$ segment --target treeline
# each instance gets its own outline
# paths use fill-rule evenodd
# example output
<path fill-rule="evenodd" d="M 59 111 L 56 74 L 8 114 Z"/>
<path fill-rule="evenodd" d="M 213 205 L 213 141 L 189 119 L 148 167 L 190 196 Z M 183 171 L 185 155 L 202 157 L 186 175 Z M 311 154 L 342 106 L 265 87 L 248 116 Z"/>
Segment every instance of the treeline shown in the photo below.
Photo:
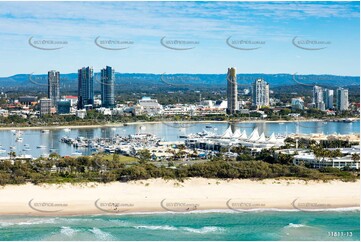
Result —
<path fill-rule="evenodd" d="M 137 116 L 129 115 L 114 115 L 112 116 L 104 115 L 93 110 L 88 112 L 84 119 L 82 119 L 74 115 L 43 115 L 40 119 L 36 118 L 25 118 L 18 116 L 14 115 L 7 117 L 0 117 L 0 126 L 7 127 L 21 127 L 44 126 L 74 125 L 103 125 L 115 123 L 143 122 L 164 121 L 164 122 L 193 121 L 221 121 L 228 120 L 227 116 L 221 114 L 217 115 L 212 114 L 203 116 L 189 116 L 185 115 L 163 116 L 155 116 L 141 115 Z"/>
<path fill-rule="evenodd" d="M 347 140 L 336 139 L 328 140 L 321 140 L 317 142 L 315 140 L 309 139 L 302 138 L 298 139 L 298 147 L 301 148 L 311 148 L 315 146 L 317 146 L 321 148 L 350 148 L 350 147 L 355 145 L 359 145 L 359 143 L 357 142 L 351 142 Z M 288 144 L 294 145 L 296 144 L 296 140 L 292 138 L 289 137 L 285 139 L 285 143 Z"/>
<path fill-rule="evenodd" d="M 176 167 L 157 166 L 149 161 L 144 160 L 140 160 L 131 164 L 119 161 L 119 155 L 114 155 L 113 159 L 99 159 L 99 156 L 95 157 L 91 157 L 65 158 L 53 156 L 47 160 L 23 161 L 16 161 L 13 163 L 9 161 L 0 162 L 0 185 L 11 184 L 22 184 L 28 182 L 36 184 L 43 183 L 58 183 L 69 182 L 73 183 L 82 182 L 104 182 L 123 181 L 156 178 L 185 180 L 184 179 L 195 177 L 229 179 L 246 179 L 285 178 L 310 179 L 321 180 L 340 179 L 346 181 L 353 181 L 358 179 L 358 173 L 345 171 L 334 168 L 320 169 L 322 170 L 309 169 L 305 167 L 286 164 L 273 164 L 262 161 L 232 161 L 216 160 L 190 165 L 180 165 Z"/>

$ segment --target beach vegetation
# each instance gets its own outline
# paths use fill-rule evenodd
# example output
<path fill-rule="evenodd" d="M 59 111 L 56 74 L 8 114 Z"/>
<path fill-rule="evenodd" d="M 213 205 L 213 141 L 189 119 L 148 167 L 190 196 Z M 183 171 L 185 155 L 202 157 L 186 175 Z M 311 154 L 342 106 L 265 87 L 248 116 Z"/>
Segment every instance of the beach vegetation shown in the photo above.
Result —
<path fill-rule="evenodd" d="M 297 166 L 292 164 L 290 157 L 286 155 L 278 159 L 278 162 L 266 162 L 262 160 L 248 160 L 226 161 L 219 157 L 215 157 L 211 160 L 185 165 L 174 163 L 171 167 L 157 164 L 152 162 L 148 152 L 145 150 L 139 158 L 129 157 L 120 155 L 98 154 L 93 156 L 69 157 L 56 157 L 42 158 L 32 161 L 25 161 L 17 160 L 13 162 L 9 161 L 4 161 L 0 162 L 0 185 L 13 184 L 23 184 L 29 182 L 34 184 L 49 183 L 69 183 L 100 182 L 105 183 L 118 181 L 123 182 L 131 180 L 141 180 L 155 178 L 160 178 L 168 180 L 172 179 L 182 181 L 189 178 L 199 177 L 217 179 L 259 179 L 278 178 L 328 181 L 335 179 L 346 181 L 354 181 L 358 179 L 359 171 L 347 169 L 340 170 L 335 168 L 311 169 L 304 166 Z M 266 158 L 271 154 L 266 152 L 261 153 L 261 157 Z"/>

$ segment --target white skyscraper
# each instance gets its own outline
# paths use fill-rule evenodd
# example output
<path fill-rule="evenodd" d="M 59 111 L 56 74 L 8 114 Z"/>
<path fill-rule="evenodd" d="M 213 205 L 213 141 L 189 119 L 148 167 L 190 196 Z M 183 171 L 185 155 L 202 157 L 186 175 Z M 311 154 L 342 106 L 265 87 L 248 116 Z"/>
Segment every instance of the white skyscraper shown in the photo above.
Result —
<path fill-rule="evenodd" d="M 269 84 L 265 81 L 263 79 L 259 78 L 258 80 L 257 78 L 253 84 L 252 93 L 252 104 L 258 108 L 262 107 L 263 106 L 269 106 Z"/>
<path fill-rule="evenodd" d="M 336 91 L 337 98 L 336 103 L 336 109 L 340 111 L 348 110 L 349 103 L 348 100 L 348 89 L 340 88 L 339 87 Z"/>
<path fill-rule="evenodd" d="M 318 86 L 314 86 L 313 91 L 313 103 L 316 109 L 318 109 L 324 111 L 325 109 L 325 105 L 323 97 L 323 91 L 322 87 Z"/>
<path fill-rule="evenodd" d="M 334 105 L 334 90 L 326 89 L 324 89 L 323 98 L 324 98 L 325 108 L 328 109 L 333 109 Z"/>

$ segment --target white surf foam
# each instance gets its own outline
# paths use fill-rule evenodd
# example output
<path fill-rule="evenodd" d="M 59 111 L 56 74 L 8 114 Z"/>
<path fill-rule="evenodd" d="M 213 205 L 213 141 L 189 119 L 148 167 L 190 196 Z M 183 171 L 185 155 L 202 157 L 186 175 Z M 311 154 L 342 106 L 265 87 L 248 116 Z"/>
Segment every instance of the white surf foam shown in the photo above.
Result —
<path fill-rule="evenodd" d="M 164 225 L 166 226 L 151 226 L 142 225 L 138 226 L 132 226 L 137 229 L 142 229 L 157 230 L 177 230 L 177 228 L 172 226 Z"/>
<path fill-rule="evenodd" d="M 75 235 L 78 231 L 78 230 L 73 229 L 70 227 L 65 226 L 61 227 L 60 233 L 68 237 L 71 237 Z"/>
<path fill-rule="evenodd" d="M 117 214 L 113 214 L 117 216 L 138 215 L 142 215 L 163 214 L 193 214 L 214 213 L 238 213 L 243 212 L 241 213 L 260 212 L 266 212 L 270 211 L 279 212 L 302 212 L 301 210 L 297 209 L 291 209 L 271 208 L 261 208 L 257 209 L 220 209 L 198 210 L 188 211 L 182 212 L 166 211 L 144 212 L 136 212 Z M 323 209 L 303 210 L 309 212 L 331 211 L 338 211 L 342 212 L 349 211 L 358 211 L 361 209 L 358 207 L 348 207 L 344 208 L 333 208 Z M 98 214 L 101 215 L 103 214 Z"/>
<path fill-rule="evenodd" d="M 55 218 L 51 218 L 49 219 L 33 219 L 22 221 L 14 221 L 8 222 L 4 221 L 0 221 L 0 227 L 17 226 L 25 226 L 29 225 L 29 226 L 33 225 L 46 224 L 54 224 L 55 222 Z"/>
<path fill-rule="evenodd" d="M 184 227 L 182 229 L 188 232 L 200 234 L 214 233 L 217 232 L 223 232 L 224 230 L 223 228 L 212 226 L 205 226 L 207 227 L 203 227 L 198 229 L 194 228 Z"/>
<path fill-rule="evenodd" d="M 301 224 L 296 224 L 290 223 L 286 226 L 284 227 L 287 228 L 296 228 L 305 227 L 309 227 L 307 225 Z"/>
<path fill-rule="evenodd" d="M 90 230 L 89 231 L 93 233 L 96 237 L 97 239 L 102 240 L 112 240 L 113 238 L 113 236 L 109 233 L 105 232 L 98 228 L 95 228 L 95 227 Z"/>

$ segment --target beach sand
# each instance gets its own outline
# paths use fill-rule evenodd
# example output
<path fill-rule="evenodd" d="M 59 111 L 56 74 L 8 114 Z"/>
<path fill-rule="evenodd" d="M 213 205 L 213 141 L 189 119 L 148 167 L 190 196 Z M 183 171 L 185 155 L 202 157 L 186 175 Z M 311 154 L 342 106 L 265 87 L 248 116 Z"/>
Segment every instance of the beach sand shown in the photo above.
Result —
<path fill-rule="evenodd" d="M 277 180 L 269 179 L 260 181 L 244 180 L 222 180 L 198 178 L 193 178 L 182 182 L 171 180 L 167 181 L 160 179 L 155 179 L 140 181 L 132 181 L 125 183 L 114 182 L 107 184 L 96 183 L 78 184 L 62 184 L 58 185 L 52 184 L 35 185 L 31 184 L 21 185 L 8 185 L 0 188 L 0 215 L 36 215 L 45 216 L 103 214 L 147 212 L 184 212 L 206 210 L 219 210 L 232 212 L 259 209 L 285 209 L 307 211 L 313 211 L 327 209 L 354 208 L 360 206 L 360 181 L 352 182 L 330 181 L 331 182 L 292 180 Z"/>

